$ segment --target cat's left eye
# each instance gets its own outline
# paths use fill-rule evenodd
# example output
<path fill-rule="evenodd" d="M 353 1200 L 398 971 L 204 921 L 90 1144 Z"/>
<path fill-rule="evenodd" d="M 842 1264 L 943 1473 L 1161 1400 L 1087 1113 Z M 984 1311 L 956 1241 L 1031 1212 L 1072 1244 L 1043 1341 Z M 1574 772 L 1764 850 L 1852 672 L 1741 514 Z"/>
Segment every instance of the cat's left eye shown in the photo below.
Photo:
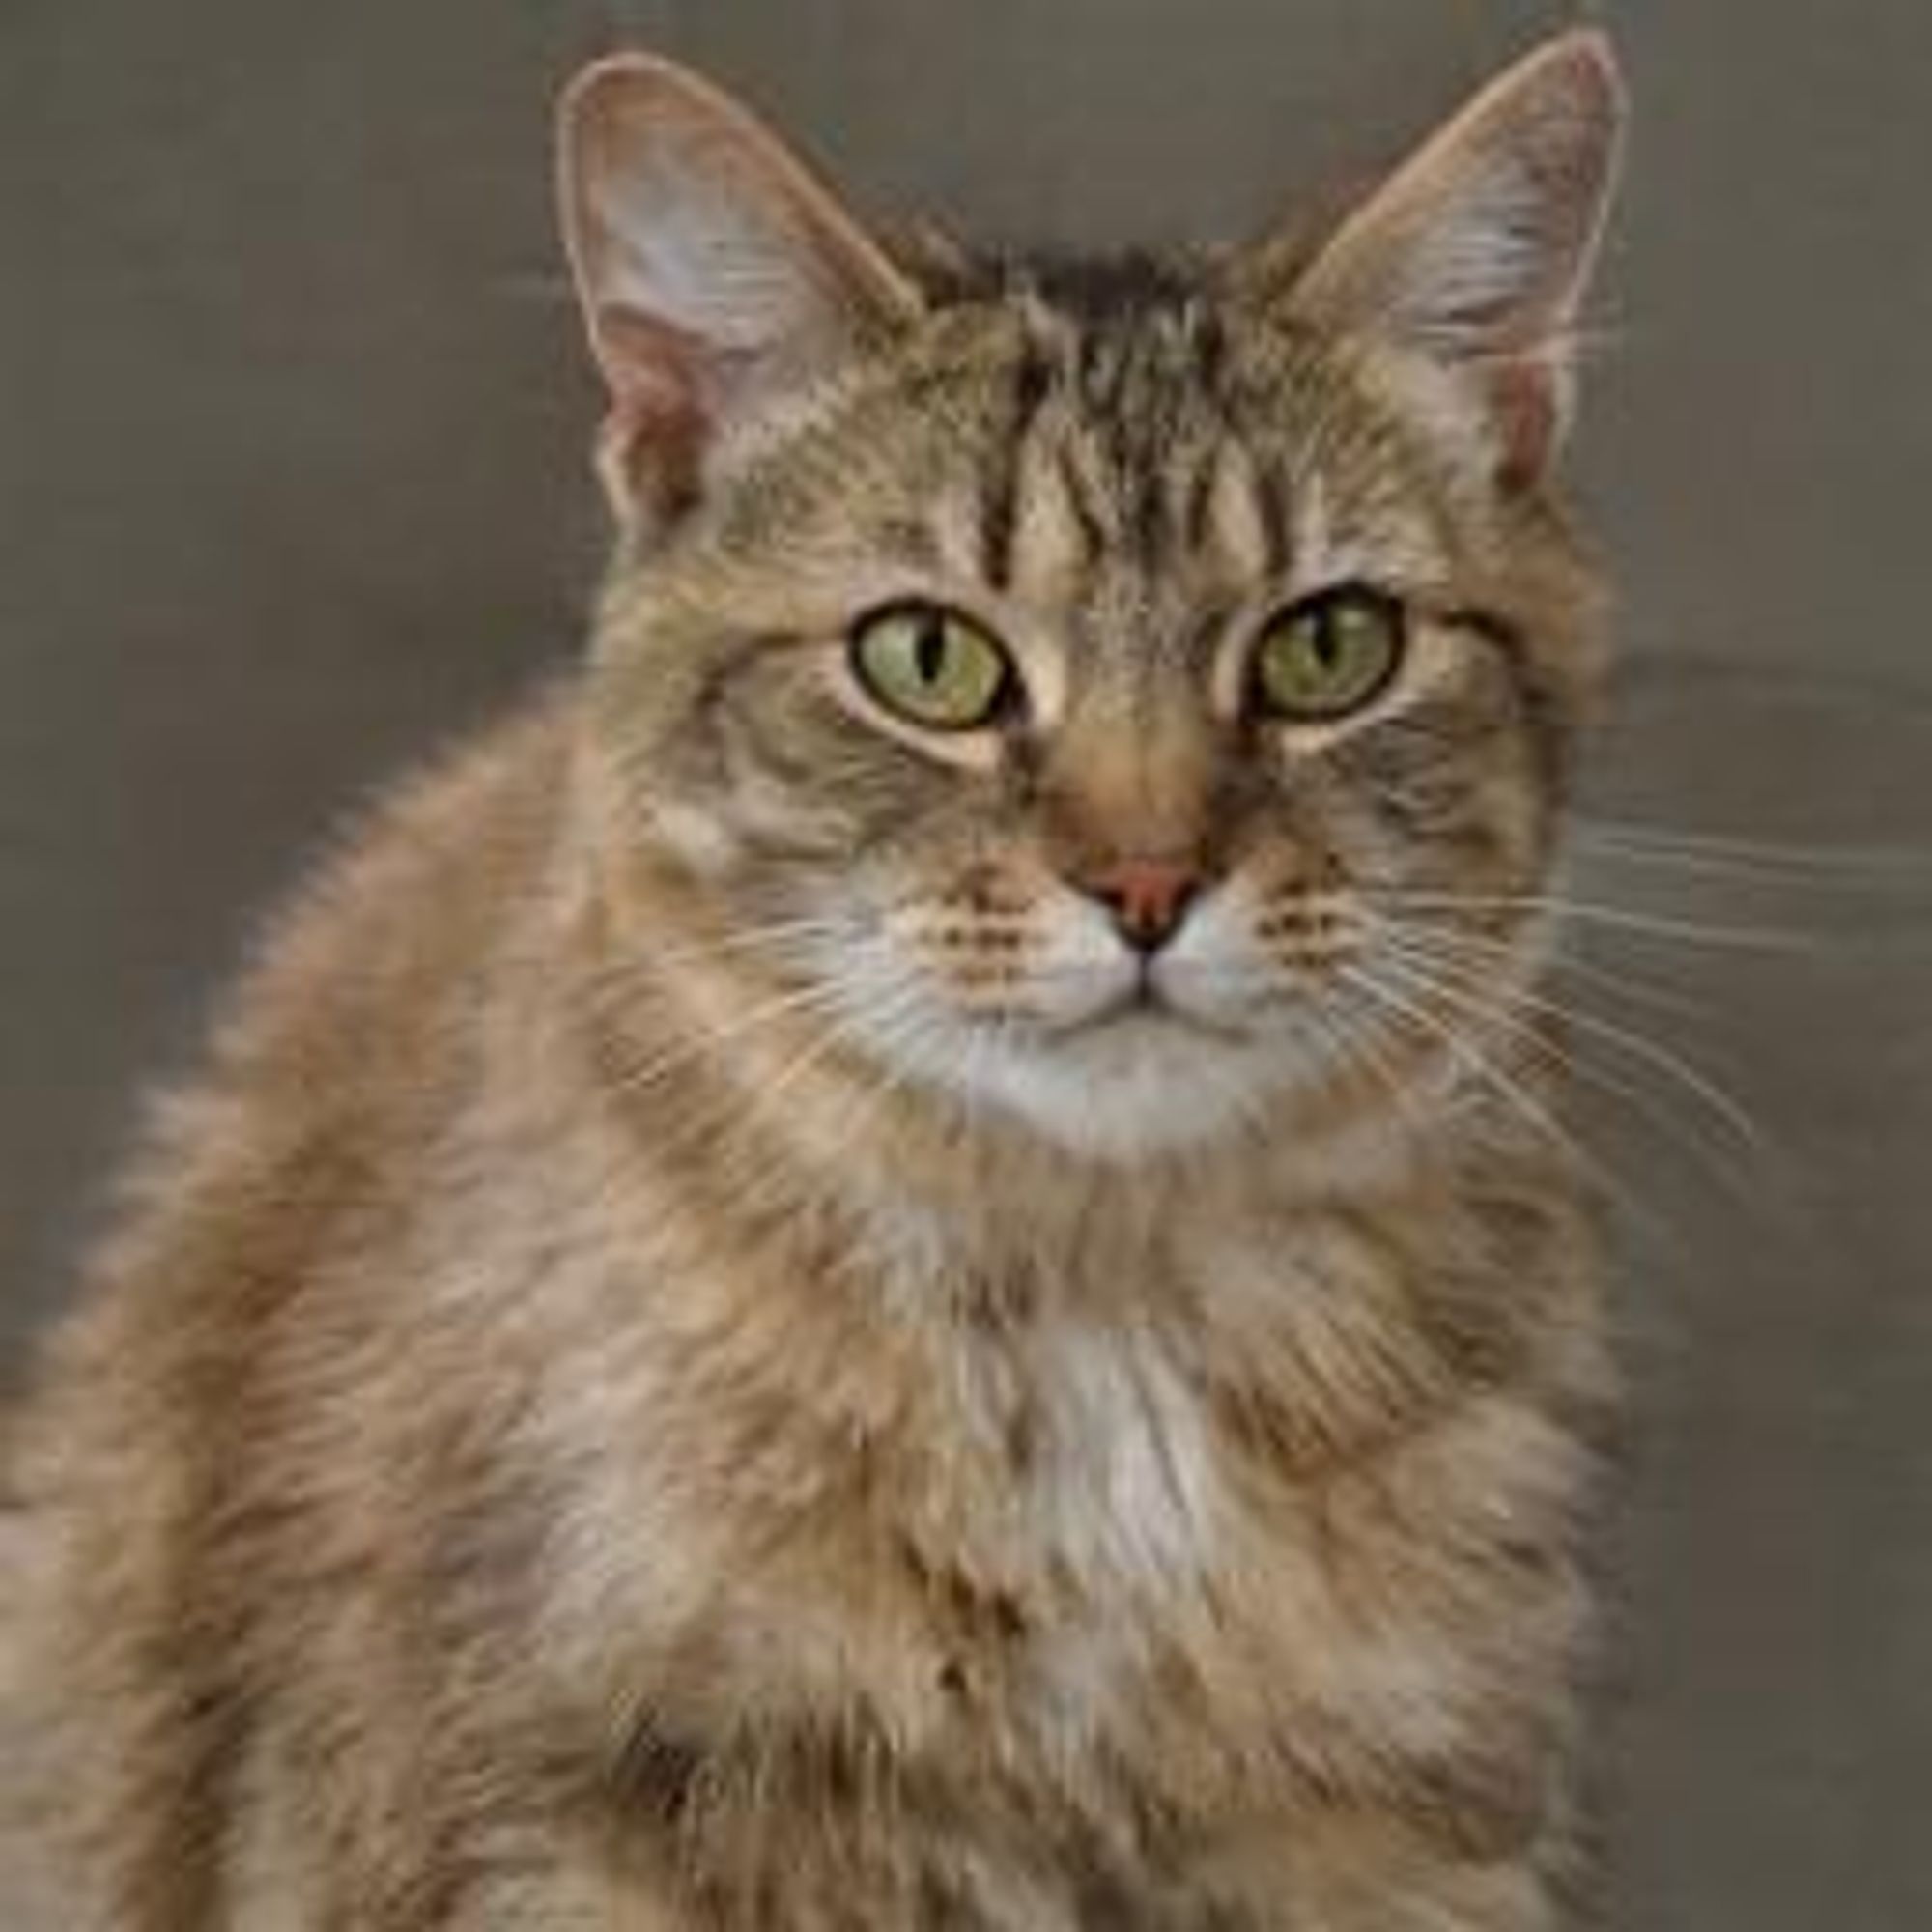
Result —
<path fill-rule="evenodd" d="M 857 621 L 849 639 L 849 660 L 854 676 L 877 703 L 904 721 L 937 731 L 962 731 L 990 725 L 1007 705 L 1017 686 L 1013 667 L 1004 648 L 981 627 L 956 610 L 934 603 L 907 602 L 887 607 Z"/>
<path fill-rule="evenodd" d="M 1362 708 L 1385 689 L 1399 667 L 1406 643 L 1406 613 L 1400 601 L 1365 586 L 1344 585 L 1304 598 L 1276 614 L 1264 629 L 1255 651 L 1252 680 L 1256 702 L 1264 713 L 1291 722 L 1318 723 L 1333 720 Z"/>

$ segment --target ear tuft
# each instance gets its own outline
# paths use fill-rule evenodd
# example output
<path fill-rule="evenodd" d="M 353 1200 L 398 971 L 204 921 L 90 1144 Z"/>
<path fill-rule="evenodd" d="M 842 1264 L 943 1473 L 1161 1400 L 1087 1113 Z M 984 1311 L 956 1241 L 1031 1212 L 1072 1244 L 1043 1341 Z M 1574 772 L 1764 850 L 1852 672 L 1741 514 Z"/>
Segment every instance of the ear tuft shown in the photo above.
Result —
<path fill-rule="evenodd" d="M 558 115 L 558 179 L 562 227 L 589 338 L 612 400 L 600 458 L 620 519 L 663 523 L 700 493 L 704 459 L 724 435 L 781 392 L 918 312 L 914 289 L 808 169 L 752 114 L 696 75 L 669 62 L 633 53 L 600 61 L 579 74 L 562 96 Z"/>
<path fill-rule="evenodd" d="M 1585 29 L 1555 39 L 1493 81 L 1347 219 L 1310 266 L 1273 293 L 1292 313 L 1337 332 L 1377 335 L 1465 372 L 1494 413 L 1506 478 L 1531 482 L 1548 468 L 1568 415 L 1574 328 L 1598 250 L 1619 168 L 1627 100 L 1608 38 Z M 1269 251 L 1263 248 L 1250 270 L 1268 293 Z"/>

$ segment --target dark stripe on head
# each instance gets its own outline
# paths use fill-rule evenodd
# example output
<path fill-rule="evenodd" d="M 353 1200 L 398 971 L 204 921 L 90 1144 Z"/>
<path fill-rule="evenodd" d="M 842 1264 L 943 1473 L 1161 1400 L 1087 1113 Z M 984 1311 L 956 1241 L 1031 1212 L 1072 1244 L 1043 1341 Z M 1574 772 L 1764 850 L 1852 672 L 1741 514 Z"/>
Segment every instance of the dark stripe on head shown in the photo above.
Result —
<path fill-rule="evenodd" d="M 1219 312 L 1209 307 L 1200 306 L 1189 310 L 1190 330 L 1188 339 L 1193 355 L 1194 373 L 1203 392 L 1220 404 L 1222 378 L 1226 363 L 1228 347 L 1226 326 Z"/>
<path fill-rule="evenodd" d="M 1258 522 L 1262 532 L 1266 573 L 1277 580 L 1285 577 L 1293 564 L 1293 521 L 1288 493 L 1281 474 L 1244 440 L 1237 439 L 1231 428 L 1229 436 L 1241 448 L 1248 475 L 1252 480 Z"/>
<path fill-rule="evenodd" d="M 1153 573 L 1166 563 L 1170 524 L 1161 437 L 1156 424 L 1135 425 L 1124 425 L 1122 440 L 1122 486 L 1128 496 L 1127 538 L 1144 567 Z"/>
<path fill-rule="evenodd" d="M 1011 411 L 997 460 L 990 464 L 978 513 L 981 572 L 989 587 L 1002 592 L 1010 587 L 1014 564 L 1014 542 L 1027 446 L 1036 420 L 1052 387 L 1052 366 L 1037 344 L 1030 341 L 1014 373 Z"/>
<path fill-rule="evenodd" d="M 1070 513 L 1078 526 L 1087 560 L 1091 561 L 1104 554 L 1109 546 L 1105 523 L 1097 505 L 1094 502 L 1088 480 L 1083 473 L 1070 445 L 1063 444 L 1055 453 L 1055 476 Z"/>
<path fill-rule="evenodd" d="M 1198 454 L 1181 497 L 1181 542 L 1189 553 L 1199 553 L 1207 544 L 1216 482 L 1222 460 L 1219 439 Z"/>
<path fill-rule="evenodd" d="M 1082 256 L 1047 250 L 1032 252 L 1016 259 L 1010 271 L 1012 279 L 1034 290 L 1041 299 L 1086 327 L 1104 326 L 1117 320 L 1139 318 L 1155 309 L 1179 307 L 1194 295 L 1199 271 L 1185 261 L 1166 259 L 1142 249 Z"/>

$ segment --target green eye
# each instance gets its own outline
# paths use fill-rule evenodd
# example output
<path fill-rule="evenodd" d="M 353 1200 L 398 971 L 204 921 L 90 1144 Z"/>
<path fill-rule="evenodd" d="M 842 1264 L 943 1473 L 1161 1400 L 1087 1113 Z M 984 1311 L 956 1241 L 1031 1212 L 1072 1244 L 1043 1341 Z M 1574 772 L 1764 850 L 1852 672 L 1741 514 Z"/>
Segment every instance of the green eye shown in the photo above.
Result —
<path fill-rule="evenodd" d="M 849 649 L 853 673 L 876 701 L 905 721 L 935 730 L 959 731 L 986 725 L 994 719 L 1013 687 L 1014 672 L 1007 653 L 985 631 L 958 611 L 939 605 L 910 602 L 888 607 L 859 620 L 851 635 Z"/>
<path fill-rule="evenodd" d="M 1317 594 L 1289 607 L 1271 620 L 1262 635 L 1255 662 L 1254 682 L 1261 708 L 1278 718 L 1310 722 L 1332 720 L 1358 709 L 1382 691 L 1398 668 L 1405 642 L 1404 608 L 1390 597 L 1362 586 L 1348 586 Z"/>

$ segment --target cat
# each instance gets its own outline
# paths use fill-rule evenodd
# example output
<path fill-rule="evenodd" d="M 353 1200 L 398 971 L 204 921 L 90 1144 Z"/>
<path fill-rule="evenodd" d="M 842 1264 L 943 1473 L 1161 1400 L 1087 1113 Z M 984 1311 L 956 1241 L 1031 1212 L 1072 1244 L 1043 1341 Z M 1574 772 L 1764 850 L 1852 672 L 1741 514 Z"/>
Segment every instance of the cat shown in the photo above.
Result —
<path fill-rule="evenodd" d="M 559 114 L 563 233 L 610 407 L 597 446 L 616 544 L 582 668 L 384 803 L 270 931 L 193 1085 L 159 1106 L 122 1213 L 10 1429 L 5 1619 L 9 1924 L 71 1932 L 1531 1932 L 1562 1922 L 1579 1861 L 1574 1716 L 1590 1615 L 1580 1551 L 1613 1383 L 1584 1177 L 1563 1127 L 1559 1037 L 1525 996 L 1548 943 L 1538 904 L 1606 652 L 1605 590 L 1559 501 L 1577 321 L 1617 172 L 1625 97 L 1608 43 L 1577 31 L 1532 51 L 1324 233 L 1192 257 L 1035 258 L 874 240 L 752 114 L 681 67 L 626 53 L 579 75 Z"/>

